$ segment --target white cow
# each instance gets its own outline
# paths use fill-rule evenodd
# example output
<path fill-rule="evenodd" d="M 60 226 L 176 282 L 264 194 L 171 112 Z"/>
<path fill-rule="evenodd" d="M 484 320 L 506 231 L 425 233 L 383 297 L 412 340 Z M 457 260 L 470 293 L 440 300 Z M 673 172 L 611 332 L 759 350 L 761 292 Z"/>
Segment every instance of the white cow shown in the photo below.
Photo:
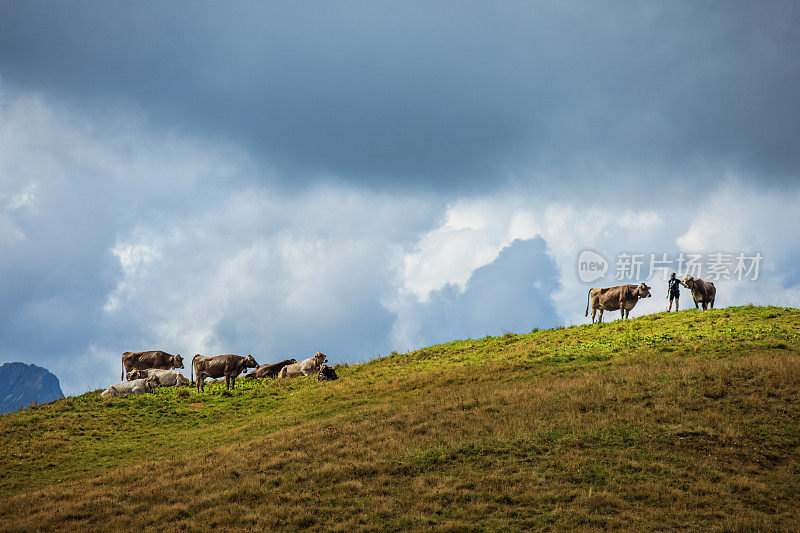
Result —
<path fill-rule="evenodd" d="M 177 371 L 160 369 L 145 369 L 143 370 L 133 370 L 128 373 L 128 379 L 131 380 L 153 377 L 157 379 L 157 387 L 175 387 L 181 385 L 188 385 L 190 380 Z"/>
<path fill-rule="evenodd" d="M 281 369 L 278 375 L 278 378 L 283 379 L 310 375 L 318 373 L 322 364 L 327 362 L 327 356 L 321 352 L 319 350 L 315 355 L 302 361 L 285 366 Z"/>
<path fill-rule="evenodd" d="M 123 398 L 132 395 L 139 395 L 152 392 L 158 386 L 158 382 L 156 377 L 144 378 L 112 385 L 99 395 L 104 399 L 115 398 Z"/>

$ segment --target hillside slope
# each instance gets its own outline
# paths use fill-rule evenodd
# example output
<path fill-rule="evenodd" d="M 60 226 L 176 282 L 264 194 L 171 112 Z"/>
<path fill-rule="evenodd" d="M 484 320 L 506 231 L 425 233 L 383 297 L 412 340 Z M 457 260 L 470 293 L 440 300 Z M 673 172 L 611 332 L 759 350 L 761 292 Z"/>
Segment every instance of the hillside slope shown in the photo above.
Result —
<path fill-rule="evenodd" d="M 800 309 L 748 307 L 660 314 L 630 320 L 456 342 L 340 368 L 337 382 L 320 383 L 312 378 L 251 383 L 227 395 L 217 383 L 210 393 L 182 397 L 170 388 L 149 396 L 103 402 L 95 392 L 0 417 L 0 529 L 207 529 L 213 527 L 261 529 L 528 529 L 533 528 L 800 529 Z"/>

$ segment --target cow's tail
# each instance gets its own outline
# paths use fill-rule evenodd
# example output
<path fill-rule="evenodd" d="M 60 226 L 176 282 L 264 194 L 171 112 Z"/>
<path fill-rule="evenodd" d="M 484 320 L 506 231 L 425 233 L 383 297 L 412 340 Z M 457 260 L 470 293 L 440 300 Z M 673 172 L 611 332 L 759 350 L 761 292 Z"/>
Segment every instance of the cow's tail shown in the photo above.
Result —
<path fill-rule="evenodd" d="M 588 290 L 587 297 L 587 305 L 585 313 L 585 317 L 588 317 L 588 313 L 590 301 L 590 297 L 592 289 L 591 288 Z"/>
<path fill-rule="evenodd" d="M 195 361 L 199 355 L 200 354 L 196 354 L 193 358 L 191 363 L 190 374 L 190 381 L 193 386 L 195 384 L 194 380 L 193 373 Z"/>

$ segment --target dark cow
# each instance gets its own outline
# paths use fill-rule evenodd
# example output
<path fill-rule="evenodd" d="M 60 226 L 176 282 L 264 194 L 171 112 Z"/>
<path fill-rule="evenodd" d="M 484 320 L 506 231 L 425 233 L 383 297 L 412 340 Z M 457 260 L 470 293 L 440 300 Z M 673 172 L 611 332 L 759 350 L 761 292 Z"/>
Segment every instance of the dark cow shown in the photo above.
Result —
<path fill-rule="evenodd" d="M 325 364 L 324 363 L 321 367 L 317 377 L 319 381 L 335 380 L 339 378 L 334 369 Z"/>
<path fill-rule="evenodd" d="M 226 389 L 235 388 L 235 381 L 236 377 L 248 368 L 256 368 L 259 366 L 251 354 L 246 357 L 230 354 L 214 356 L 204 356 L 197 354 L 193 357 L 191 377 L 194 384 L 194 375 L 197 375 L 197 391 L 200 392 L 204 391 L 204 381 L 206 377 L 217 378 L 226 377 Z"/>
<path fill-rule="evenodd" d="M 180 354 L 176 355 L 172 355 L 162 351 L 145 351 L 143 352 L 124 352 L 122 355 L 122 374 L 121 379 L 125 379 L 126 375 L 132 370 L 161 369 L 167 370 L 175 368 L 184 369 L 183 360 Z"/>
<path fill-rule="evenodd" d="M 258 368 L 252 371 L 245 376 L 246 379 L 259 378 L 276 378 L 278 374 L 283 367 L 297 362 L 294 358 L 292 358 L 277 363 L 260 365 Z"/>
<path fill-rule="evenodd" d="M 596 311 L 600 310 L 598 322 L 602 322 L 603 311 L 607 310 L 611 311 L 620 310 L 621 314 L 621 318 L 628 318 L 630 310 L 633 309 L 640 298 L 644 298 L 651 297 L 650 288 L 644 282 L 639 285 L 626 285 L 604 288 L 595 288 L 589 289 L 587 297 L 587 306 L 585 316 L 588 316 L 589 305 L 591 304 L 592 310 L 592 324 L 595 320 Z"/>
<path fill-rule="evenodd" d="M 688 274 L 681 283 L 685 287 L 690 289 L 696 308 L 699 308 L 698 304 L 702 304 L 703 310 L 707 310 L 709 303 L 712 310 L 714 306 L 716 291 L 714 284 L 692 276 Z"/>

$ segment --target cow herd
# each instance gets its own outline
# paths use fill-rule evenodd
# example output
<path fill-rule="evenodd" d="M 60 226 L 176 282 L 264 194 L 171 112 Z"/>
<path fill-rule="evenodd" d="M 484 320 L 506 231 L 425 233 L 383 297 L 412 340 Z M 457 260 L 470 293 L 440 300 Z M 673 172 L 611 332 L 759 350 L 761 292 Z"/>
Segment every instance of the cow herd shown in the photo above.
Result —
<path fill-rule="evenodd" d="M 204 383 L 206 378 L 225 378 L 227 389 L 235 388 L 235 379 L 249 368 L 255 369 L 245 376 L 246 379 L 269 377 L 283 379 L 317 374 L 318 380 L 325 381 L 338 379 L 335 370 L 326 365 L 327 356 L 319 351 L 313 356 L 299 362 L 294 359 L 287 359 L 277 363 L 259 365 L 251 354 L 245 357 L 232 354 L 209 356 L 195 355 L 192 361 L 189 380 L 175 369 L 184 369 L 183 359 L 180 354 L 172 355 L 162 351 L 145 351 L 122 353 L 122 378 L 127 380 L 109 387 L 101 393 L 101 397 L 109 399 L 149 393 L 159 387 L 176 387 L 180 385 L 194 384 L 196 379 L 197 393 L 204 392 Z"/>
<path fill-rule="evenodd" d="M 623 285 L 612 287 L 589 289 L 587 297 L 587 305 L 585 314 L 588 318 L 589 306 L 592 310 L 592 323 L 594 323 L 597 311 L 599 310 L 598 322 L 602 322 L 603 312 L 620 310 L 622 320 L 629 317 L 630 310 L 634 308 L 639 299 L 651 297 L 650 287 L 642 283 L 638 285 Z M 703 310 L 707 310 L 709 305 L 713 310 L 716 293 L 716 289 L 713 283 L 688 275 L 679 284 L 689 289 L 696 307 L 702 306 Z"/>
<path fill-rule="evenodd" d="M 189 379 L 173 369 L 184 369 L 182 355 L 172 355 L 162 351 L 145 351 L 141 352 L 126 352 L 122 354 L 122 378 L 128 381 L 110 386 L 100 395 L 104 398 L 115 398 L 148 393 L 159 387 L 196 384 L 198 394 L 204 391 L 205 378 L 225 378 L 227 389 L 235 388 L 235 379 L 249 368 L 255 369 L 246 375 L 244 379 L 261 378 L 285 379 L 316 374 L 320 381 L 338 379 L 335 370 L 326 365 L 327 356 L 319 351 L 313 356 L 299 362 L 294 359 L 288 359 L 275 363 L 259 365 L 252 355 L 242 356 L 231 354 L 212 356 L 194 355 Z M 599 310 L 598 322 L 602 322 L 603 312 L 619 310 L 623 319 L 627 318 L 639 299 L 652 297 L 650 286 L 642 284 L 589 289 L 585 317 L 592 308 L 592 324 Z M 716 289 L 713 283 L 688 275 L 679 284 L 691 291 L 696 308 L 702 305 L 703 310 L 714 307 Z"/>

